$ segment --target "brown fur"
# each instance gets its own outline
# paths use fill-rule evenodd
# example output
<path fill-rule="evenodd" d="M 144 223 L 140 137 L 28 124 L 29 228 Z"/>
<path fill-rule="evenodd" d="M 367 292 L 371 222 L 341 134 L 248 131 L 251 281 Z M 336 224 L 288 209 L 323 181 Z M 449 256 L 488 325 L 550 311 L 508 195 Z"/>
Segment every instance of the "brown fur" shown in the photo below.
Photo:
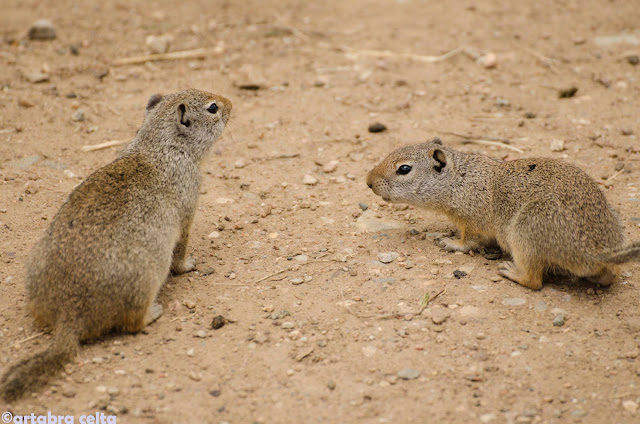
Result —
<path fill-rule="evenodd" d="M 119 158 L 92 174 L 70 194 L 43 237 L 34 247 L 27 264 L 26 292 L 29 311 L 39 325 L 53 328 L 53 340 L 46 350 L 11 367 L 0 380 L 0 396 L 9 402 L 41 385 L 75 356 L 81 341 L 97 338 L 114 329 L 136 333 L 162 315 L 162 307 L 156 303 L 156 296 L 170 271 L 181 273 L 193 270 L 196 264 L 186 253 L 189 230 L 196 206 L 200 182 L 200 164 L 207 151 L 223 131 L 232 107 L 230 101 L 220 96 L 192 89 L 165 96 L 154 95 L 149 100 L 144 121 L 134 140 L 125 148 Z M 207 109 L 214 101 L 219 109 L 214 113 Z"/>
<path fill-rule="evenodd" d="M 541 289 L 543 272 L 549 270 L 562 270 L 606 286 L 614 282 L 618 275 L 617 264 L 640 258 L 640 243 L 625 244 L 623 229 L 618 217 L 593 179 L 578 167 L 562 161 L 545 158 L 534 158 L 503 162 L 481 155 L 459 152 L 442 145 L 438 138 L 430 142 L 406 147 L 394 151 L 367 175 L 367 184 L 377 194 L 387 201 L 412 204 L 445 213 L 455 223 L 461 234 L 460 240 L 442 239 L 439 244 L 447 250 L 467 252 L 491 243 L 496 243 L 513 257 L 513 261 L 501 265 L 500 274 L 531 289 Z M 411 166 L 411 170 L 404 175 L 399 172 L 402 165 Z"/>

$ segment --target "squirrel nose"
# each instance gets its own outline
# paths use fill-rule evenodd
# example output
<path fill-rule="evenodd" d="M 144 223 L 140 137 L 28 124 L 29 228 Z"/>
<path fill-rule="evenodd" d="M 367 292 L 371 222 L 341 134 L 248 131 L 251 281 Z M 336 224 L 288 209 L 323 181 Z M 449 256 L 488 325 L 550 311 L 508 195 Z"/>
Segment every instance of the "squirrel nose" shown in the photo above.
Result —
<path fill-rule="evenodd" d="M 372 183 L 371 182 L 367 182 L 367 186 L 370 188 L 372 188 Z"/>

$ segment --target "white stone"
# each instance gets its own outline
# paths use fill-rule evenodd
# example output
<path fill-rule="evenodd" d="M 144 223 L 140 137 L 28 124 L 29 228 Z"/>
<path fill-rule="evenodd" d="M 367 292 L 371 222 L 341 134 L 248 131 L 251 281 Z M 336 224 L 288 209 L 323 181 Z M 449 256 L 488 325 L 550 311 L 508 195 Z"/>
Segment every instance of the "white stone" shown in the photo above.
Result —
<path fill-rule="evenodd" d="M 314 177 L 308 174 L 305 174 L 303 178 L 303 183 L 307 185 L 313 185 L 317 184 L 318 180 Z"/>

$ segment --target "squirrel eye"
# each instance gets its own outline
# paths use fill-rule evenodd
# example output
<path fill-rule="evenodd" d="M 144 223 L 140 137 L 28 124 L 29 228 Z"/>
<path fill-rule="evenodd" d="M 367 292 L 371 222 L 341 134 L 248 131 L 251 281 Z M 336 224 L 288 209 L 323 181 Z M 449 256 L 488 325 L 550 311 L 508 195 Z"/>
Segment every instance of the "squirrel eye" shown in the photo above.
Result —
<path fill-rule="evenodd" d="M 400 175 L 405 175 L 409 173 L 411 171 L 412 167 L 409 165 L 402 165 L 397 169 L 396 173 Z"/>
<path fill-rule="evenodd" d="M 218 108 L 217 104 L 214 101 L 207 109 L 210 113 L 215 114 L 217 112 Z"/>

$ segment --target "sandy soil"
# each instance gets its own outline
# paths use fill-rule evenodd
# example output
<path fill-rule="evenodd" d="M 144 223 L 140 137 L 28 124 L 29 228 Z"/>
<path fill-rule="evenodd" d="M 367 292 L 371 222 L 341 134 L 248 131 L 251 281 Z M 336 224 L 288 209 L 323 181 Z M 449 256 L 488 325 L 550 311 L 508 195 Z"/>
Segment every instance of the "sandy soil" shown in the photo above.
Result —
<path fill-rule="evenodd" d="M 46 346 L 49 340 L 26 313 L 23 283 L 25 258 L 71 190 L 84 178 L 116 157 L 121 146 L 84 153 L 81 146 L 133 138 L 149 95 L 194 87 L 222 94 L 234 101 L 233 120 L 208 162 L 190 246 L 199 271 L 168 279 L 160 298 L 166 314 L 139 335 L 116 334 L 85 346 L 64 374 L 36 393 L 0 410 L 18 415 L 51 411 L 60 415 L 117 414 L 118 423 L 406 423 L 410 422 L 485 423 L 628 423 L 640 421 L 640 381 L 640 264 L 626 264 L 622 280 L 607 290 L 559 279 L 534 292 L 497 277 L 497 262 L 484 257 L 445 253 L 430 241 L 431 234 L 455 229 L 444 217 L 406 206 L 385 204 L 364 185 L 365 174 L 394 148 L 439 136 L 456 148 L 503 158 L 549 156 L 577 163 L 598 181 L 623 220 L 627 237 L 640 240 L 640 68 L 626 57 L 640 53 L 637 1 L 462 1 L 458 2 L 369 0 L 310 2 L 280 1 L 70 1 L 0 0 L 0 370 Z M 114 60 L 149 53 L 148 36 L 172 35 L 171 51 L 220 47 L 225 51 L 202 58 L 116 66 Z M 26 30 L 39 17 L 52 20 L 58 37 L 49 41 L 29 41 Z M 505 139 L 524 153 L 485 144 L 470 144 L 452 133 L 482 139 Z M 359 227 L 364 218 L 397 225 L 397 229 L 363 233 Z M 401 54 L 440 55 L 460 47 L 465 50 L 433 63 Z M 209 324 L 219 314 L 234 322 L 214 331 Z M 389 265 L 378 262 L 379 253 L 396 252 L 401 256 Z M 368 126 L 376 121 L 387 125 L 385 133 L 368 133 Z M 579 88 L 572 98 L 559 98 L 559 89 Z M 364 50 L 389 50 L 389 57 L 371 57 Z M 417 316 L 423 298 L 441 293 Z M 627 33 L 623 43 L 597 37 Z M 564 326 L 552 325 L 557 314 L 565 314 Z M 397 376 L 415 371 L 420 375 L 413 380 Z M 318 181 L 312 185 L 302 183 L 306 174 Z M 552 151 L 551 143 L 564 144 L 565 150 Z M 456 269 L 468 273 L 460 279 L 452 277 Z M 47 75 L 44 82 L 33 82 L 38 73 Z"/>

